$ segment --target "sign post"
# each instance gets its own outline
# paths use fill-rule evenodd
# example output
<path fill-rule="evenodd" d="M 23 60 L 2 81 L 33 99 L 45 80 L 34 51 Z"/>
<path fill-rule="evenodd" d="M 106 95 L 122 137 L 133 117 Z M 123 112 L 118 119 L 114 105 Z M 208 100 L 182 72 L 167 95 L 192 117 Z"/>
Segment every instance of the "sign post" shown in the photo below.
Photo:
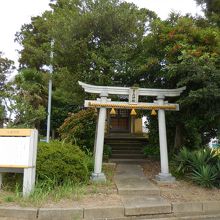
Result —
<path fill-rule="evenodd" d="M 38 138 L 38 131 L 35 129 L 0 129 L 0 187 L 2 184 L 2 173 L 23 173 L 23 196 L 28 196 L 34 188 L 35 181 L 36 165 L 37 146 Z"/>

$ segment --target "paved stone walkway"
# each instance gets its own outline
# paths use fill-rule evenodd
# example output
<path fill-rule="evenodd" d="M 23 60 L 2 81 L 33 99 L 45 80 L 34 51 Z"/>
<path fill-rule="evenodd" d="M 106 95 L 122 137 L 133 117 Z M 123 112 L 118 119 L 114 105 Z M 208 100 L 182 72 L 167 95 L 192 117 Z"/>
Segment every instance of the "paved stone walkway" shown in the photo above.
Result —
<path fill-rule="evenodd" d="M 155 195 L 159 196 L 160 194 L 160 190 L 148 180 L 144 174 L 141 166 L 137 164 L 118 164 L 116 168 L 115 178 L 115 182 L 118 190 L 119 195 L 128 195 L 126 194 L 133 195 Z"/>
<path fill-rule="evenodd" d="M 171 213 L 171 204 L 161 197 L 160 196 L 160 190 L 146 178 L 144 174 L 141 166 L 137 164 L 118 164 L 116 168 L 115 181 L 118 191 L 119 195 L 121 195 L 123 204 L 125 208 L 125 215 L 128 216 L 134 215 L 155 214 L 160 214 Z"/>

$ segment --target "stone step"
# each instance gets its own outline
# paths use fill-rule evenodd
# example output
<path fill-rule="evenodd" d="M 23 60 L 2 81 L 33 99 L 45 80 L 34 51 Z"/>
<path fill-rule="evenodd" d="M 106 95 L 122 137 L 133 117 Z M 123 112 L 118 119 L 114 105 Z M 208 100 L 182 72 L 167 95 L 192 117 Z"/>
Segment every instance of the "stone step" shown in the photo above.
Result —
<path fill-rule="evenodd" d="M 138 142 L 124 142 L 120 141 L 122 142 L 118 141 L 114 141 L 116 142 L 104 142 L 107 144 L 117 145 L 115 144 L 119 145 L 144 145 L 142 143 Z"/>
<path fill-rule="evenodd" d="M 138 196 L 147 196 L 145 197 L 154 196 L 160 196 L 160 191 L 158 189 L 152 188 L 153 189 L 149 188 L 150 189 L 142 188 L 143 189 L 139 188 L 139 189 L 134 188 L 130 188 L 128 189 L 122 189 L 118 190 L 118 194 L 121 195 Z"/>
<path fill-rule="evenodd" d="M 141 164 L 146 163 L 146 159 L 131 159 L 125 158 L 127 159 L 117 158 L 112 158 L 109 160 L 111 163 L 122 164 Z"/>
<path fill-rule="evenodd" d="M 130 148 L 128 149 L 137 148 L 143 148 L 143 145 L 139 145 L 127 144 L 111 144 L 109 145 L 113 148 Z"/>
<path fill-rule="evenodd" d="M 125 208 L 125 216 L 135 216 L 146 215 L 163 214 L 167 214 L 171 213 L 171 204 L 161 197 L 157 197 L 137 196 L 132 196 L 128 195 L 126 196 L 122 196 L 122 201 Z"/>
<path fill-rule="evenodd" d="M 148 141 L 148 137 L 140 136 L 136 136 L 129 134 L 130 135 L 126 134 L 128 135 L 122 134 L 116 134 L 118 135 L 114 134 L 116 135 L 105 136 L 105 140 L 113 140 L 117 139 L 122 140 L 120 139 L 127 140 L 133 140 L 144 141 Z"/>
<path fill-rule="evenodd" d="M 159 188 L 156 187 L 145 178 L 138 178 L 138 174 L 137 177 L 132 178 L 134 179 L 128 178 L 126 178 L 116 179 L 118 192 L 119 195 L 145 196 L 160 196 L 160 192 Z"/>
<path fill-rule="evenodd" d="M 122 142 L 127 143 L 147 143 L 147 141 L 145 141 L 134 139 L 127 139 L 120 138 L 116 139 L 105 139 L 105 142 L 112 143 L 119 142 L 120 143 L 124 143 Z"/>
<path fill-rule="evenodd" d="M 143 156 L 142 150 L 140 149 L 112 149 L 112 154 L 142 154 Z"/>
<path fill-rule="evenodd" d="M 126 142 L 128 143 L 123 142 L 119 142 L 111 143 L 105 142 L 106 145 L 115 146 L 126 146 L 131 147 L 136 146 L 141 147 L 144 145 L 141 143 L 134 143 Z"/>
<path fill-rule="evenodd" d="M 137 151 L 142 152 L 143 150 L 143 148 L 135 147 L 129 148 L 131 147 L 115 147 L 111 148 L 112 150 L 113 151 L 122 150 L 123 151 L 127 151 L 125 150 L 130 151 Z"/>
<path fill-rule="evenodd" d="M 140 153 L 138 154 L 127 154 L 121 153 L 123 154 L 113 154 L 112 153 L 111 158 L 124 158 L 124 159 L 128 158 L 129 160 L 129 158 L 134 159 L 141 159 L 145 157 L 144 155 Z"/>
<path fill-rule="evenodd" d="M 108 144 L 106 145 L 116 146 L 120 147 L 118 146 L 125 147 L 141 147 L 144 145 L 140 144 L 126 143 L 116 143 L 112 144 Z"/>
<path fill-rule="evenodd" d="M 129 155 L 135 154 L 139 154 L 144 155 L 142 151 L 140 150 L 131 150 L 127 149 L 125 150 L 121 149 L 117 150 L 119 149 L 115 150 L 112 150 L 112 154 L 114 155 L 115 154 L 131 154 Z"/>
<path fill-rule="evenodd" d="M 113 138 L 109 139 L 110 138 L 105 138 L 105 141 L 112 142 L 116 141 L 125 142 L 147 142 L 147 140 L 138 139 L 130 138 L 126 138 L 121 137 L 117 138 Z"/>

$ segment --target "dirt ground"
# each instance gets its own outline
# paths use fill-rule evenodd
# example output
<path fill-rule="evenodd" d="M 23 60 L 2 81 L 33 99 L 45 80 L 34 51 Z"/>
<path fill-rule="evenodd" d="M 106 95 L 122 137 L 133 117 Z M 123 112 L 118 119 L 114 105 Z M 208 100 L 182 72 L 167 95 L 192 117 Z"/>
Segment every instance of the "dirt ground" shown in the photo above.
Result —
<path fill-rule="evenodd" d="M 161 196 L 165 198 L 171 202 L 175 202 L 196 201 L 205 201 L 216 200 L 220 200 L 220 189 L 215 189 L 217 188 L 210 189 L 204 188 L 195 184 L 194 183 L 182 180 L 177 180 L 175 184 L 169 185 L 159 186 L 161 191 Z M 145 174 L 149 179 L 153 181 L 154 177 L 160 172 L 160 163 L 161 162 L 148 159 L 144 165 L 143 166 L 143 170 Z"/>

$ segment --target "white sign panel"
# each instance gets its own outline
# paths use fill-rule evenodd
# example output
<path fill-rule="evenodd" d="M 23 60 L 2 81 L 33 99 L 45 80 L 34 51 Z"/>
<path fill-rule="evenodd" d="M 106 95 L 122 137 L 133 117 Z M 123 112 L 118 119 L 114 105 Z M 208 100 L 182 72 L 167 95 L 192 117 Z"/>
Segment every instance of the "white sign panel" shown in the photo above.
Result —
<path fill-rule="evenodd" d="M 0 167 L 12 167 L 10 166 L 19 167 L 25 167 L 32 166 L 32 164 L 29 164 L 30 144 L 30 137 L 0 137 Z"/>
<path fill-rule="evenodd" d="M 29 195 L 34 188 L 35 181 L 36 163 L 37 145 L 38 135 L 38 131 L 34 129 L 0 129 L 0 189 L 2 184 L 2 172 L 16 172 L 19 170 L 23 169 L 23 195 L 25 196 Z"/>

